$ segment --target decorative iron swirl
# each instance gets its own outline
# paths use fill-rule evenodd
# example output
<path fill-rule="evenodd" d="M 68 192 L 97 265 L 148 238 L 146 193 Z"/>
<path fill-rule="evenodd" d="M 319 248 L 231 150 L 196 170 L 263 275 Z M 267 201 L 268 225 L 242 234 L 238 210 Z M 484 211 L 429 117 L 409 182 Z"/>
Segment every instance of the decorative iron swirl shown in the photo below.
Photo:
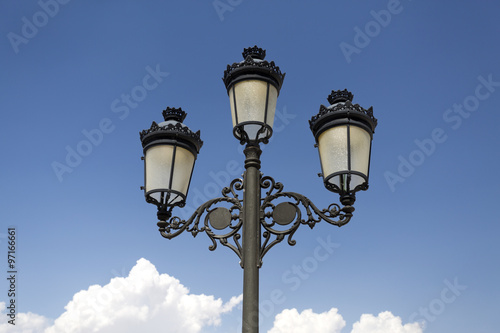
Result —
<path fill-rule="evenodd" d="M 283 192 L 284 187 L 282 183 L 276 181 L 271 177 L 265 176 L 260 179 L 260 188 L 266 190 L 266 196 L 261 200 L 260 213 L 260 224 L 264 229 L 261 236 L 263 241 L 260 247 L 260 268 L 264 256 L 273 246 L 281 242 L 286 238 L 289 245 L 293 246 L 297 242 L 292 238 L 300 225 L 308 225 L 311 229 L 322 220 L 339 227 L 348 223 L 352 216 L 353 206 L 346 206 L 342 208 L 337 204 L 331 204 L 328 208 L 319 210 L 308 198 L 301 194 L 293 192 Z M 229 187 L 223 188 L 221 197 L 210 200 L 199 206 L 188 220 L 183 220 L 178 217 L 172 217 L 165 221 L 158 222 L 159 230 L 162 236 L 168 239 L 172 239 L 185 231 L 190 232 L 195 238 L 200 232 L 205 232 L 212 242 L 208 249 L 212 251 L 217 248 L 217 241 L 224 246 L 228 247 L 237 254 L 242 263 L 241 228 L 243 224 L 243 201 L 238 194 L 244 189 L 242 179 L 237 178 L 232 181 Z M 216 206 L 216 203 L 226 202 L 231 205 L 229 209 L 224 207 Z M 217 234 L 214 230 L 227 230 L 222 234 Z"/>
<path fill-rule="evenodd" d="M 301 194 L 293 192 L 283 192 L 284 185 L 265 175 L 261 180 L 261 188 L 265 189 L 269 188 L 264 199 L 262 199 L 261 210 L 261 225 L 265 230 L 262 234 L 264 241 L 261 246 L 260 253 L 261 264 L 264 256 L 273 246 L 283 241 L 286 237 L 289 245 L 293 246 L 297 242 L 292 238 L 300 225 L 308 225 L 311 229 L 322 220 L 333 225 L 340 227 L 348 223 L 352 216 L 352 210 L 348 209 L 341 209 L 338 204 L 331 204 L 328 208 L 320 210 L 306 197 Z M 288 198 L 293 200 L 286 200 L 281 202 L 276 205 L 272 202 L 281 198 Z M 277 229 L 277 225 L 290 225 L 287 229 L 283 230 Z M 272 235 L 276 236 L 274 240 L 270 240 Z M 271 223 L 265 220 L 271 218 Z"/>
<path fill-rule="evenodd" d="M 343 193 L 344 191 L 338 185 L 330 183 L 331 182 L 325 182 L 325 187 L 330 191 L 337 193 Z M 347 192 L 351 193 L 354 193 L 358 191 L 366 191 L 369 187 L 368 183 L 366 181 L 359 185 L 358 185 L 353 189 Z"/>
<path fill-rule="evenodd" d="M 242 223 L 241 215 L 243 210 L 242 203 L 237 191 L 243 191 L 243 180 L 238 178 L 231 181 L 230 186 L 222 189 L 222 197 L 212 199 L 199 206 L 188 220 L 183 220 L 178 217 L 173 217 L 166 221 L 162 221 L 158 222 L 159 230 L 162 236 L 168 239 L 172 239 L 185 231 L 190 232 L 195 237 L 201 232 L 205 232 L 213 244 L 209 246 L 209 250 L 214 251 L 217 247 L 217 240 L 223 245 L 228 247 L 234 251 L 241 260 L 241 245 L 239 240 L 242 236 L 237 232 L 241 229 Z M 211 213 L 218 209 L 227 215 L 226 211 L 229 212 L 228 220 L 221 221 L 216 218 L 210 220 Z M 232 205 L 229 209 L 222 207 L 212 207 L 216 204 L 222 202 L 226 202 Z M 213 229 L 220 230 L 230 228 L 225 234 L 216 234 Z M 233 239 L 234 245 L 228 241 L 231 237 Z M 220 214 L 214 213 L 214 217 L 220 216 Z M 203 223 L 199 222 L 204 215 Z"/>
<path fill-rule="evenodd" d="M 251 140 L 248 135 L 244 128 L 244 126 L 248 124 L 243 123 L 236 125 L 233 129 L 233 135 L 241 142 L 239 143 L 243 145 L 248 143 L 254 141 L 258 143 L 263 142 L 261 143 L 267 144 L 269 143 L 269 139 L 272 135 L 272 129 L 269 125 L 265 124 L 257 124 L 261 126 L 255 135 L 257 139 L 255 140 Z M 264 134 L 264 136 L 260 137 L 261 134 Z"/>

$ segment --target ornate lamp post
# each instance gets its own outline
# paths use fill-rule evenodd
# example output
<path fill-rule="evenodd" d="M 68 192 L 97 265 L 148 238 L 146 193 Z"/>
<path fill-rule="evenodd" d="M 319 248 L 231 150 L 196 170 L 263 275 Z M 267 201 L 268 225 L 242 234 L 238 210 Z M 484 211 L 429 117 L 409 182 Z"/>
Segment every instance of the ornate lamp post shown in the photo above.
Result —
<path fill-rule="evenodd" d="M 163 237 L 171 239 L 186 231 L 194 236 L 204 231 L 211 240 L 210 250 L 215 250 L 218 242 L 234 251 L 240 259 L 240 265 L 244 269 L 243 286 L 243 333 L 257 333 L 259 324 L 259 271 L 264 256 L 272 247 L 286 238 L 289 245 L 295 245 L 294 234 L 300 225 L 307 225 L 312 228 L 322 220 L 339 227 L 349 222 L 354 210 L 355 192 L 368 189 L 369 167 L 372 137 L 377 121 L 373 116 L 372 108 L 366 109 L 352 103 L 353 95 L 347 91 L 334 91 L 327 97 L 331 105 L 327 107 L 321 105 L 319 113 L 310 119 L 310 126 L 315 138 L 319 152 L 324 183 L 327 189 L 340 195 L 341 206 L 333 203 L 327 209 L 319 209 L 306 197 L 301 194 L 283 191 L 283 185 L 268 176 L 262 176 L 260 172 L 260 143 L 267 144 L 271 136 L 276 103 L 285 75 L 274 63 L 264 60 L 266 51 L 256 46 L 244 49 L 242 62 L 228 65 L 223 78 L 229 96 L 233 123 L 233 134 L 245 148 L 245 171 L 242 177 L 235 179 L 222 190 L 222 196 L 208 201 L 198 207 L 188 220 L 172 217 L 173 206 L 184 206 L 196 158 L 202 145 L 199 131 L 195 133 L 182 123 L 186 115 L 181 109 L 167 108 L 163 113 L 165 121 L 159 124 L 153 123 L 151 128 L 140 133 L 145 163 L 145 195 L 147 203 L 154 203 L 158 207 L 159 231 Z"/>

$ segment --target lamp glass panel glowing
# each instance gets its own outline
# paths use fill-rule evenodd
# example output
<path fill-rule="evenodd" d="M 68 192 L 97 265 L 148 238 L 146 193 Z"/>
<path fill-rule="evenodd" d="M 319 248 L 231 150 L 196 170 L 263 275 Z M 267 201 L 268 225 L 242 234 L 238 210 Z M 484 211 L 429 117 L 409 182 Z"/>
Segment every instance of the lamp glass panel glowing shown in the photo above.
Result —
<path fill-rule="evenodd" d="M 318 145 L 322 169 L 324 180 L 336 186 L 343 191 L 349 191 L 366 182 L 368 178 L 368 173 L 370 153 L 371 137 L 369 133 L 360 127 L 347 124 L 333 127 L 321 133 L 318 139 Z M 351 175 L 350 182 L 348 180 L 349 173 Z"/>
<path fill-rule="evenodd" d="M 245 80 L 237 83 L 232 86 L 229 91 L 230 102 L 233 124 L 233 128 L 238 125 L 242 125 L 250 140 L 260 139 L 268 134 L 266 130 L 264 133 L 257 133 L 262 128 L 262 124 L 266 124 L 272 129 L 273 126 L 278 93 L 277 89 L 271 84 L 267 82 L 259 80 Z"/>
<path fill-rule="evenodd" d="M 145 154 L 145 193 L 161 203 L 165 202 L 169 204 L 174 204 L 186 198 L 187 193 L 195 161 L 195 156 L 187 149 L 178 146 L 163 144 L 165 145 L 155 145 L 148 149 Z"/>

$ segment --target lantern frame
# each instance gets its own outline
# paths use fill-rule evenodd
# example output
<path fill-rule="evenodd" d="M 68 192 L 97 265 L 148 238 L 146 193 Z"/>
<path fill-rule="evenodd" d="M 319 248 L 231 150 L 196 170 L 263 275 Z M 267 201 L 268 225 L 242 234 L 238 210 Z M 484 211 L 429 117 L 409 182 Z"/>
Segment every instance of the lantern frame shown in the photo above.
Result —
<path fill-rule="evenodd" d="M 186 203 L 186 199 L 188 194 L 197 156 L 203 144 L 200 138 L 200 131 L 194 132 L 182 123 L 187 115 L 181 108 L 175 108 L 167 107 L 162 113 L 165 121 L 159 124 L 154 121 L 149 129 L 140 132 L 140 137 L 143 148 L 144 172 L 144 184 L 143 188 L 146 202 L 154 204 L 158 207 L 158 218 L 163 219 L 168 218 L 174 206 L 184 207 Z M 147 153 L 149 149 L 159 146 L 169 146 L 173 147 L 168 178 L 168 186 L 164 188 L 159 188 L 147 189 L 148 179 Z M 193 155 L 193 161 L 187 184 L 182 184 L 181 188 L 186 186 L 185 193 L 177 189 L 173 189 L 176 171 L 183 167 L 176 159 L 180 152 L 180 149 L 184 149 Z M 156 193 L 160 193 L 159 200 L 152 196 Z"/>
<path fill-rule="evenodd" d="M 230 100 L 233 119 L 233 135 L 239 140 L 241 144 L 256 143 L 262 142 L 267 144 L 273 132 L 271 124 L 273 124 L 276 101 L 281 89 L 285 75 L 273 61 L 269 62 L 264 59 L 266 55 L 266 51 L 256 46 L 245 48 L 242 54 L 244 61 L 228 65 L 224 72 L 223 81 L 226 87 Z M 240 113 L 237 106 L 239 100 L 244 99 L 242 94 L 236 92 L 236 86 L 240 83 L 253 81 L 251 80 L 261 81 L 266 83 L 266 90 L 265 99 L 256 102 L 254 98 L 252 102 L 264 105 L 263 119 L 252 119 L 243 121 L 245 112 Z M 260 128 L 250 135 L 245 128 L 254 125 Z M 276 96 L 272 95 L 271 86 L 276 89 Z M 270 103 L 274 110 L 269 110 Z M 270 119 L 272 113 L 273 119 Z"/>
<path fill-rule="evenodd" d="M 345 141 L 347 144 L 345 148 L 347 153 L 347 169 L 337 171 L 327 175 L 324 174 L 323 161 L 327 159 L 332 159 L 322 155 L 320 150 L 320 158 L 322 170 L 321 176 L 323 177 L 325 188 L 332 192 L 339 193 L 342 204 L 352 205 L 355 200 L 355 192 L 362 190 L 367 190 L 368 186 L 371 157 L 372 141 L 375 128 L 377 125 L 377 120 L 373 115 L 373 107 L 365 109 L 357 104 L 352 104 L 353 94 L 345 89 L 342 91 L 332 91 L 328 98 L 331 105 L 327 107 L 323 105 L 320 106 L 319 113 L 311 118 L 310 122 L 310 127 L 316 141 L 316 147 L 319 147 L 319 139 L 321 134 L 331 129 L 346 126 L 346 136 Z M 352 127 L 357 127 L 366 132 L 369 136 L 369 142 L 366 174 L 352 168 L 352 156 L 351 131 Z M 352 175 L 360 176 L 364 181 L 356 186 L 351 186 Z M 339 183 L 343 186 L 339 186 L 329 181 L 335 177 L 339 177 Z"/>

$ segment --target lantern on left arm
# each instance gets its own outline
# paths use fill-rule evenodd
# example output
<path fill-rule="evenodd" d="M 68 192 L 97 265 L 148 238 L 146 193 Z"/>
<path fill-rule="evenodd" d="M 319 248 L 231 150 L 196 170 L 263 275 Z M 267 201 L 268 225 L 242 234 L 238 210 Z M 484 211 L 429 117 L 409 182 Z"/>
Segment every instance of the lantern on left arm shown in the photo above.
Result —
<path fill-rule="evenodd" d="M 203 143 L 200 138 L 200 131 L 195 133 L 182 123 L 187 115 L 181 108 L 168 108 L 163 111 L 164 122 L 159 123 L 153 122 L 151 128 L 140 133 L 144 157 L 144 188 L 145 198 L 148 203 L 155 204 L 158 208 L 158 217 L 160 221 L 165 221 L 170 218 L 172 209 L 176 206 L 183 207 L 186 203 L 186 199 L 193 172 L 195 161 Z"/>

